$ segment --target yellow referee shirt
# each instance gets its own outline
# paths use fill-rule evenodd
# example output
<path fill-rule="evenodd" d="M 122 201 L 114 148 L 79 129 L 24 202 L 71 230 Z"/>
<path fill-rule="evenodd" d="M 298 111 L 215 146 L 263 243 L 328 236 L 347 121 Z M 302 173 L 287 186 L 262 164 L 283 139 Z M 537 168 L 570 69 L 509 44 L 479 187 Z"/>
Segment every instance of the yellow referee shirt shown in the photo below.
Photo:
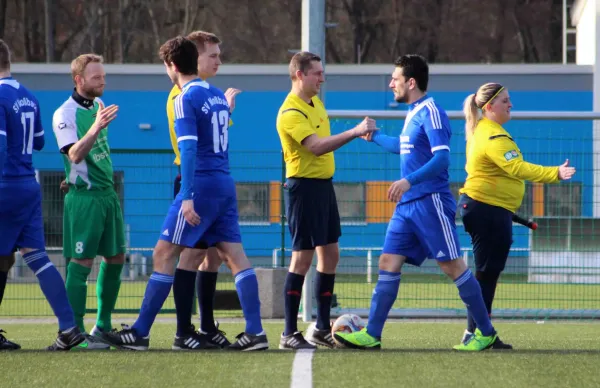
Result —
<path fill-rule="evenodd" d="M 459 191 L 474 199 L 487 204 L 504 208 L 514 213 L 521 205 L 525 190 L 524 180 L 546 183 L 553 183 L 558 182 L 558 167 L 546 167 L 525 162 L 519 148 L 506 130 L 494 121 L 483 118 L 477 125 L 474 134 L 468 142 L 466 151 L 467 157 L 466 170 L 468 175 L 464 187 Z"/>
<path fill-rule="evenodd" d="M 180 153 L 178 148 L 177 137 L 175 131 L 175 124 L 174 103 L 175 99 L 181 92 L 180 88 L 176 85 L 174 85 L 169 94 L 166 107 L 168 122 L 170 138 L 172 146 L 175 156 L 174 164 L 180 166 Z M 230 118 L 229 123 L 229 127 L 233 126 L 233 122 Z"/>
<path fill-rule="evenodd" d="M 316 96 L 312 98 L 312 106 L 293 93 L 289 93 L 279 110 L 276 124 L 282 147 L 286 166 L 286 177 L 326 179 L 332 178 L 335 171 L 335 165 L 333 151 L 320 156 L 316 156 L 301 144 L 304 139 L 313 134 L 323 138 L 331 135 L 329 119 L 325 108 L 321 100 Z"/>

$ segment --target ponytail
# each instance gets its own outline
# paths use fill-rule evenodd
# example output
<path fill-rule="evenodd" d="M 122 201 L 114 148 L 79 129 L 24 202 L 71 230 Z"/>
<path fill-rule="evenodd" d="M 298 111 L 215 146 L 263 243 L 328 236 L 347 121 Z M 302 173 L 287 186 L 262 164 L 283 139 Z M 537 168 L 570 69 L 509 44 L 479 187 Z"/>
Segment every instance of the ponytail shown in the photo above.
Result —
<path fill-rule="evenodd" d="M 471 94 L 464 100 L 463 111 L 466 120 L 465 127 L 465 133 L 467 141 L 473 136 L 476 127 L 479 120 L 480 120 L 479 109 L 476 104 L 475 98 L 476 96 L 475 94 Z"/>

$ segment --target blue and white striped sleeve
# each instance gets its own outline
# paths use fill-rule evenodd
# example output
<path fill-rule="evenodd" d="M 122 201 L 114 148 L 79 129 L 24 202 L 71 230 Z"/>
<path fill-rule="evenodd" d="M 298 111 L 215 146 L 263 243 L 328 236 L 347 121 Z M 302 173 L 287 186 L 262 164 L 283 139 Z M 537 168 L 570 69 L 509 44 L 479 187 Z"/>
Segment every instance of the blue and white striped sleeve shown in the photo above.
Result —
<path fill-rule="evenodd" d="M 174 106 L 175 118 L 175 129 L 178 147 L 180 151 L 181 183 L 180 194 L 183 200 L 188 200 L 193 199 L 193 183 L 195 168 L 198 136 L 195 112 L 192 103 L 192 99 L 188 97 L 187 93 L 183 92 L 176 98 Z"/>
<path fill-rule="evenodd" d="M 425 115 L 423 123 L 424 128 L 430 143 L 432 153 L 442 150 L 446 150 L 450 151 L 450 144 L 451 130 L 448 118 L 445 112 L 439 109 L 433 101 L 429 101 L 425 107 Z"/>
<path fill-rule="evenodd" d="M 0 177 L 2 174 L 4 164 L 7 154 L 7 124 L 6 111 L 3 105 L 0 104 Z"/>
<path fill-rule="evenodd" d="M 34 127 L 34 131 L 33 148 L 38 151 L 42 150 L 45 144 L 44 128 L 42 124 L 39 103 L 37 103 L 38 108 L 35 113 Z"/>
<path fill-rule="evenodd" d="M 181 93 L 176 99 L 174 104 L 175 120 L 175 130 L 178 142 L 185 140 L 198 140 L 197 131 L 196 118 L 194 108 L 192 104 L 192 100 L 188 93 Z"/>

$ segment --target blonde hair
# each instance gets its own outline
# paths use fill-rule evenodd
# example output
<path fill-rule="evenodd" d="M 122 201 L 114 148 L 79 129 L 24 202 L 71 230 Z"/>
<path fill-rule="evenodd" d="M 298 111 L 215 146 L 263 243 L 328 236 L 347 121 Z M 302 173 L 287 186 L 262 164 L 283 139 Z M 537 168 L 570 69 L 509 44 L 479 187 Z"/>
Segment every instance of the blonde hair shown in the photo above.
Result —
<path fill-rule="evenodd" d="M 480 86 L 476 93 L 470 95 L 464 100 L 463 111 L 466 121 L 465 128 L 465 132 L 467 140 L 473 135 L 476 127 L 481 118 L 481 112 L 485 106 L 492 102 L 504 88 L 500 83 L 487 83 L 481 86 Z"/>
<path fill-rule="evenodd" d="M 197 48 L 199 54 L 202 54 L 206 49 L 207 44 L 221 44 L 222 42 L 215 34 L 208 32 L 199 30 L 188 34 L 186 38 L 190 40 L 196 44 Z"/>
<path fill-rule="evenodd" d="M 75 58 L 71 63 L 71 71 L 73 80 L 75 83 L 75 78 L 77 75 L 82 76 L 88 64 L 93 63 L 103 63 L 103 57 L 99 55 L 95 54 L 83 54 Z"/>

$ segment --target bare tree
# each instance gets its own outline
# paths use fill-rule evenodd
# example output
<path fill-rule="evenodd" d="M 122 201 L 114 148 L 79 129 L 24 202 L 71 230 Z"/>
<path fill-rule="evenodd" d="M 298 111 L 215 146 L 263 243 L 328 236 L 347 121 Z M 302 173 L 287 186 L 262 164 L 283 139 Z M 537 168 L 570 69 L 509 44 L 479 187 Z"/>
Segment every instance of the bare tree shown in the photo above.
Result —
<path fill-rule="evenodd" d="M 6 23 L 7 5 L 7 0 L 0 0 L 0 38 L 1 40 L 4 36 L 4 32 Z"/>

